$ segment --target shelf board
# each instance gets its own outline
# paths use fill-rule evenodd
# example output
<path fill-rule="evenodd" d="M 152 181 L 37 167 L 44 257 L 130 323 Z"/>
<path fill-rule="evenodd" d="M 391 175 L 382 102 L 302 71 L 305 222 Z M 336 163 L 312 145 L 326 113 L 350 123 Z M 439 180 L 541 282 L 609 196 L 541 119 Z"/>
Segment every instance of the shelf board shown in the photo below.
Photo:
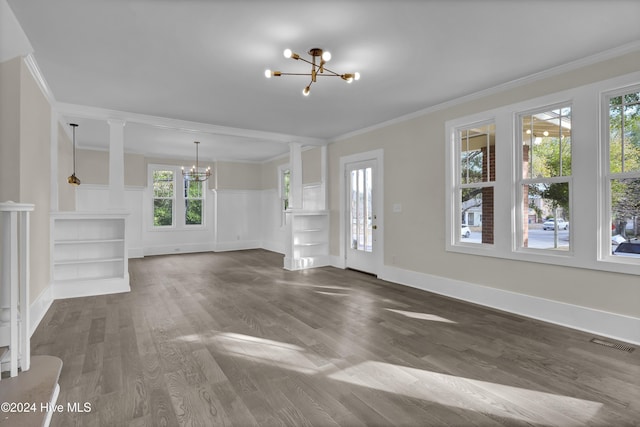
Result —
<path fill-rule="evenodd" d="M 289 211 L 285 211 L 285 213 L 289 213 L 294 215 L 297 216 L 328 216 L 329 212 L 328 210 L 318 211 L 314 211 L 294 210 L 287 210 Z"/>
<path fill-rule="evenodd" d="M 122 257 L 118 257 L 116 258 L 98 258 L 84 259 L 64 260 L 60 260 L 54 261 L 54 266 L 73 265 L 103 263 L 121 262 L 125 259 Z"/>
<path fill-rule="evenodd" d="M 55 279 L 54 277 L 54 282 L 59 284 L 70 283 L 88 282 L 89 281 L 93 282 L 95 281 L 110 280 L 119 279 L 123 279 L 125 275 L 109 275 L 107 276 L 80 276 L 75 278 L 63 279 Z"/>
<path fill-rule="evenodd" d="M 125 241 L 121 237 L 116 239 L 88 239 L 66 240 L 57 240 L 53 243 L 56 245 L 64 245 L 85 244 L 89 244 L 112 243 L 120 243 Z"/>

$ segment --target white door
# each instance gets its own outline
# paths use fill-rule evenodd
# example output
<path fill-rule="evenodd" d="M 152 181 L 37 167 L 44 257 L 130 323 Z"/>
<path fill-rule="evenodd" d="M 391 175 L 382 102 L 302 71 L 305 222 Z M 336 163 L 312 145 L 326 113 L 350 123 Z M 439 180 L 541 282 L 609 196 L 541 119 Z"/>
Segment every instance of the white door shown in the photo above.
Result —
<path fill-rule="evenodd" d="M 347 220 L 345 230 L 346 236 L 346 267 L 374 274 L 378 273 L 377 238 L 380 231 L 376 206 L 376 175 L 377 163 L 375 159 L 345 164 L 346 202 L 346 211 Z"/>

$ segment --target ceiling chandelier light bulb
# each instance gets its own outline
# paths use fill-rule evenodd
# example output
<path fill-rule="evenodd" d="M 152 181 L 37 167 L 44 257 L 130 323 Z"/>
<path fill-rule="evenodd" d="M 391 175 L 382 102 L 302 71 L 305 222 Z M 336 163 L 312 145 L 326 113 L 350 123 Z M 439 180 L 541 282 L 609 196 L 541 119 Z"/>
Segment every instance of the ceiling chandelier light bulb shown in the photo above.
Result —
<path fill-rule="evenodd" d="M 301 57 L 288 48 L 283 51 L 284 57 L 302 61 L 310 65 L 311 69 L 309 73 L 301 73 L 283 72 L 279 71 L 265 70 L 265 77 L 270 78 L 276 76 L 310 76 L 311 82 L 308 86 L 304 88 L 302 92 L 304 96 L 308 96 L 310 91 L 310 84 L 316 82 L 318 77 L 338 77 L 349 83 L 360 79 L 360 72 L 340 74 L 330 69 L 326 68 L 325 64 L 332 59 L 332 55 L 329 51 L 325 51 L 320 48 L 314 47 L 307 52 L 311 57 L 311 61 Z"/>

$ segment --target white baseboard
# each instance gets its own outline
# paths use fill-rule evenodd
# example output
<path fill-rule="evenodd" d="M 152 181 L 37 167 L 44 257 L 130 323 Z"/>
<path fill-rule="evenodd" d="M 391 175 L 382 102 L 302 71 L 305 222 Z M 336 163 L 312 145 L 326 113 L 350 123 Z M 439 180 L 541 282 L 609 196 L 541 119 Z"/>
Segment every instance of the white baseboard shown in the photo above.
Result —
<path fill-rule="evenodd" d="M 29 336 L 32 336 L 39 324 L 43 319 L 54 300 L 52 288 L 51 284 L 49 284 L 30 305 L 29 312 Z M 8 345 L 10 337 L 8 323 L 6 327 L 0 327 L 0 345 Z"/>
<path fill-rule="evenodd" d="M 216 252 L 220 252 L 240 250 L 257 249 L 262 248 L 262 242 L 258 241 L 243 241 L 239 240 L 237 241 L 216 242 L 214 250 Z"/>
<path fill-rule="evenodd" d="M 129 247 L 128 250 L 128 258 L 143 258 L 144 256 L 144 248 L 141 247 L 137 248 L 133 248 Z"/>
<path fill-rule="evenodd" d="M 284 243 L 280 242 L 262 241 L 260 247 L 261 248 L 265 250 L 281 254 L 285 253 Z"/>
<path fill-rule="evenodd" d="M 336 268 L 345 269 L 346 267 L 346 262 L 344 258 L 339 256 L 333 255 L 329 255 L 330 259 L 330 265 L 336 267 Z"/>
<path fill-rule="evenodd" d="M 632 317 L 527 295 L 432 275 L 387 266 L 383 266 L 379 278 L 385 280 L 446 296 L 478 304 L 535 319 L 638 345 L 640 345 L 640 318 Z"/>
<path fill-rule="evenodd" d="M 50 283 L 31 304 L 30 307 L 30 323 L 29 328 L 30 336 L 34 333 L 37 327 L 44 317 L 51 306 L 54 300 L 53 293 L 53 287 Z"/>
<path fill-rule="evenodd" d="M 163 255 L 187 253 L 208 252 L 213 250 L 213 245 L 210 243 L 198 243 L 194 244 L 185 244 L 165 245 L 147 246 L 143 248 L 143 256 Z"/>

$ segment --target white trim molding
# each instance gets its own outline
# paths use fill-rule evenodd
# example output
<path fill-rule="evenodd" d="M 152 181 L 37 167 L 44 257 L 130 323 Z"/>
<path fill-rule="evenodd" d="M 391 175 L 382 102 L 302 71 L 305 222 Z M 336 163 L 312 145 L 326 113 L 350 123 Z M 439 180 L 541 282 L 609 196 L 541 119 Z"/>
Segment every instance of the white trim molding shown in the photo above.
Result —
<path fill-rule="evenodd" d="M 383 266 L 378 278 L 385 280 L 445 296 L 500 310 L 534 319 L 630 343 L 640 345 L 640 318 L 623 315 L 557 301 L 526 295 L 438 276 L 406 270 L 394 267 Z"/>
<path fill-rule="evenodd" d="M 51 282 L 39 295 L 30 305 L 30 323 L 29 328 L 30 336 L 33 334 L 51 306 L 54 300 L 53 293 L 53 287 Z"/>

